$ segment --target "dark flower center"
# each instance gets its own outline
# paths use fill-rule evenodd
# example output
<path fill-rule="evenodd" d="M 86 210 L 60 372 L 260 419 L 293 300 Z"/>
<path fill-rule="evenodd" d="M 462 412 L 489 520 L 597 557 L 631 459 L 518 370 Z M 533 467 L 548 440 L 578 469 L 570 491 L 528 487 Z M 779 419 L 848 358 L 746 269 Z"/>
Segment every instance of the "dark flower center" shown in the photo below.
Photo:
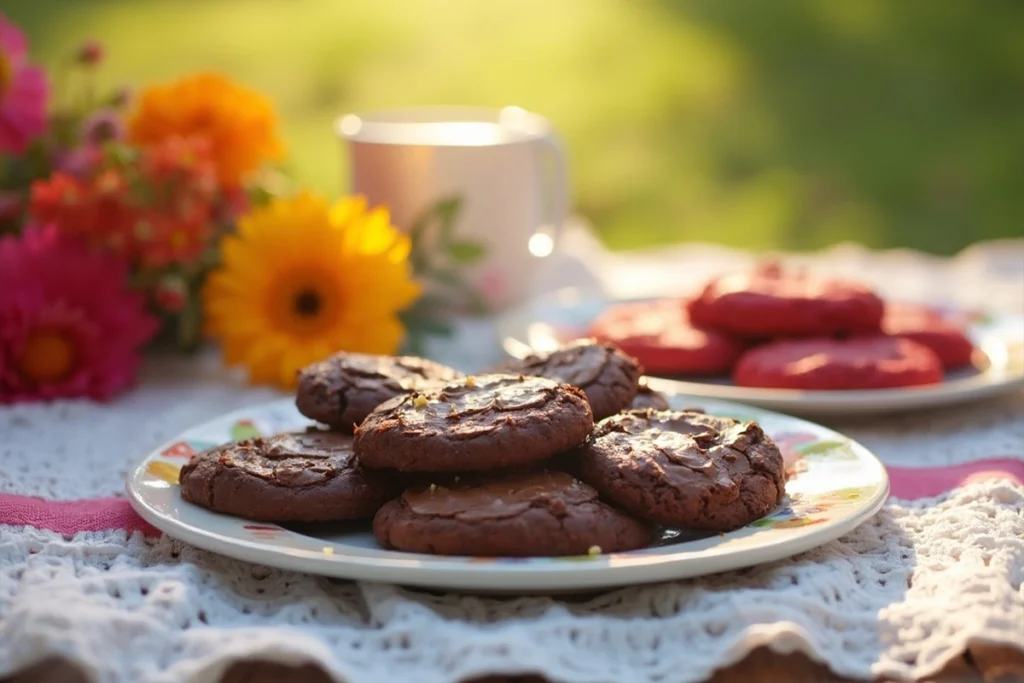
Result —
<path fill-rule="evenodd" d="M 310 317 L 315 315 L 321 310 L 321 297 L 317 292 L 309 289 L 304 289 L 298 293 L 294 300 L 294 307 L 296 312 L 303 316 Z"/>

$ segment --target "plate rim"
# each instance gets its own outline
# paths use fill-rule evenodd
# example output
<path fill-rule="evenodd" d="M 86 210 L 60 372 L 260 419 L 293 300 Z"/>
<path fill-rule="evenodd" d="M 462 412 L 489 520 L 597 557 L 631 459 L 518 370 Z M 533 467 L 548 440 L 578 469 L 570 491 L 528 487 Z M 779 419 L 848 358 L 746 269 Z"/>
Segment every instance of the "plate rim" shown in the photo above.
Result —
<path fill-rule="evenodd" d="M 234 538 L 157 510 L 145 496 L 145 486 L 135 484 L 145 475 L 148 464 L 168 448 L 195 433 L 261 411 L 279 410 L 286 405 L 294 411 L 293 399 L 283 398 L 230 411 L 188 428 L 158 446 L 129 469 L 125 484 L 129 503 L 144 520 L 171 537 L 216 554 L 284 569 L 354 580 L 374 581 L 448 590 L 527 593 L 550 593 L 562 590 L 603 589 L 693 577 L 762 564 L 797 555 L 845 535 L 875 515 L 889 497 L 889 477 L 884 465 L 867 447 L 830 427 L 762 408 L 716 399 L 677 394 L 676 400 L 712 401 L 716 409 L 768 413 L 767 417 L 789 421 L 795 430 L 805 426 L 842 438 L 877 475 L 871 495 L 828 524 L 794 528 L 793 537 L 777 543 L 735 548 L 722 547 L 657 554 L 614 553 L 577 562 L 563 561 L 532 565 L 524 562 L 485 562 L 466 564 L 466 558 L 447 558 L 381 550 L 399 557 L 389 558 L 345 554 L 343 547 L 281 527 L 299 547 L 283 548 L 255 540 Z M 258 522 L 211 512 L 181 500 L 201 518 L 207 515 L 242 526 Z M 333 549 L 329 555 L 323 551 L 328 545 Z"/>

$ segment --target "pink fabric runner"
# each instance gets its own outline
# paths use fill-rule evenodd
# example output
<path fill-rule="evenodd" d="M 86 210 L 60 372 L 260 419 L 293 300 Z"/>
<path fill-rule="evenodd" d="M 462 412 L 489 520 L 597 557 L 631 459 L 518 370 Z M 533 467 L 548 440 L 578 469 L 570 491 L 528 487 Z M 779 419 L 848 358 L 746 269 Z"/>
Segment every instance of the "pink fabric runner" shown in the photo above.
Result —
<path fill-rule="evenodd" d="M 100 531 L 123 529 L 130 533 L 140 531 L 149 536 L 157 536 L 161 533 L 138 516 L 125 498 L 101 498 L 72 501 L 52 501 L 10 494 L 0 494 L 0 523 L 15 526 L 30 526 L 49 530 L 68 535 L 84 531 Z"/>
<path fill-rule="evenodd" d="M 130 533 L 140 531 L 148 536 L 156 536 L 161 533 L 139 517 L 124 498 L 103 498 L 61 502 L 8 494 L 0 494 L 0 524 L 41 528 L 68 535 L 85 531 L 99 531 L 122 529 Z M 888 467 L 892 496 L 910 500 L 934 496 L 970 482 L 990 478 L 1006 478 L 1024 484 L 1024 461 L 1008 457 L 977 461 L 954 466 L 938 468 L 910 468 Z"/>

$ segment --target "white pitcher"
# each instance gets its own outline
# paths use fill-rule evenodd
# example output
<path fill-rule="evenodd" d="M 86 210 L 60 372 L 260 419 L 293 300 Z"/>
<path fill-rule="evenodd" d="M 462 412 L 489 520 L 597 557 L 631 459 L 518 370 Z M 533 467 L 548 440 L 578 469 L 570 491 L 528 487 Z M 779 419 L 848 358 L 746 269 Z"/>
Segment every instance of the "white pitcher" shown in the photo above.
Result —
<path fill-rule="evenodd" d="M 462 204 L 454 228 L 457 238 L 481 244 L 485 254 L 467 271 L 467 278 L 495 311 L 524 301 L 540 261 L 552 253 L 569 209 L 565 156 L 548 120 L 517 107 L 495 109 L 438 107 L 394 110 L 342 116 L 336 123 L 337 133 L 349 143 L 352 192 L 366 196 L 371 205 L 388 205 L 394 225 L 404 230 L 439 199 L 458 195 Z"/>

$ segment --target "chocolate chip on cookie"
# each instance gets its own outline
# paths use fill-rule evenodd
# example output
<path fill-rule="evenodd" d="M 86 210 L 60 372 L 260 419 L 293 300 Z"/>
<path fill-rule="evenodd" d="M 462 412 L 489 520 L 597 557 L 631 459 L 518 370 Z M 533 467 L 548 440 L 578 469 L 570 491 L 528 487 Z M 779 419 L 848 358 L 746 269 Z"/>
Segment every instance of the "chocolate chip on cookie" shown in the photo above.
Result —
<path fill-rule="evenodd" d="M 596 490 L 564 473 L 540 471 L 496 478 L 485 478 L 448 485 L 422 485 L 405 491 L 399 498 L 388 503 L 378 512 L 373 521 L 374 535 L 382 546 L 410 552 L 482 556 L 559 556 L 628 551 L 646 546 L 651 538 L 646 526 L 599 501 Z"/>
<path fill-rule="evenodd" d="M 649 410 L 629 412 L 606 419 L 599 424 L 580 458 L 580 477 L 596 488 L 602 496 L 637 517 L 670 527 L 724 532 L 741 527 L 769 513 L 783 499 L 785 483 L 783 460 L 778 448 L 756 423 L 744 423 L 694 412 Z"/>
<path fill-rule="evenodd" d="M 351 437 L 335 432 L 311 430 L 235 442 L 213 448 L 195 455 L 182 469 L 179 476 L 182 497 L 188 501 L 214 511 L 258 521 L 289 522 L 312 522 L 371 517 L 395 492 L 395 485 L 385 473 L 368 471 L 360 466 L 354 457 Z"/>
<path fill-rule="evenodd" d="M 300 370 L 296 402 L 298 409 L 305 416 L 336 429 L 350 433 L 378 405 L 394 397 L 429 388 L 463 376 L 460 372 L 435 362 L 415 357 L 395 357 L 342 352 Z"/>
<path fill-rule="evenodd" d="M 356 431 L 355 448 L 357 456 L 365 466 L 412 472 L 439 472 L 491 470 L 537 462 L 581 444 L 593 428 L 592 412 L 585 396 L 579 389 L 544 378 L 506 375 L 483 375 L 450 382 L 440 389 L 397 397 L 379 406 L 369 414 Z"/>
<path fill-rule="evenodd" d="M 641 369 L 637 361 L 611 344 L 598 342 L 592 339 L 580 339 L 568 343 L 553 351 L 547 352 L 536 352 L 523 358 L 506 361 L 497 367 L 495 371 L 544 377 L 580 388 L 585 392 L 596 420 L 615 414 L 627 407 L 636 395 Z"/>

